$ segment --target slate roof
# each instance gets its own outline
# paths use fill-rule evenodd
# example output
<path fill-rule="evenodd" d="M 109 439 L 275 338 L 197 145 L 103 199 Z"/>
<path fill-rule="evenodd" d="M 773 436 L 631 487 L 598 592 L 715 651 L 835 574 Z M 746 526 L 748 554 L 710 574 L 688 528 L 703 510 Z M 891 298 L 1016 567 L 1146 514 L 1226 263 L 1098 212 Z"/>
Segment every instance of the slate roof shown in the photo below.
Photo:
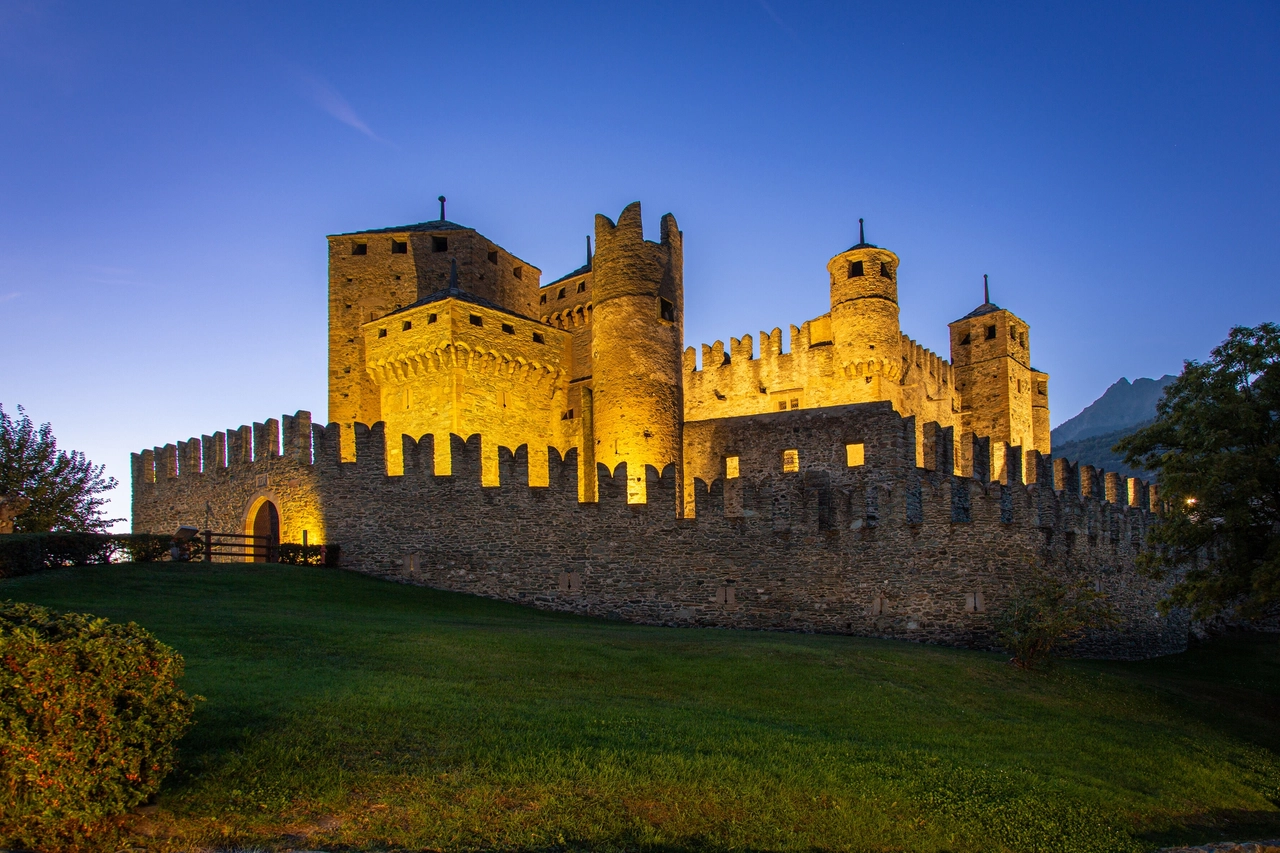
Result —
<path fill-rule="evenodd" d="M 974 318 L 997 312 L 1003 309 L 993 303 L 985 302 L 959 319 L 965 320 Z"/>
<path fill-rule="evenodd" d="M 346 232 L 329 236 L 351 236 L 363 234 L 418 232 L 432 232 L 462 230 L 475 230 L 467 226 L 462 225 L 446 220 L 434 220 L 404 226 L 368 229 L 352 232 Z"/>
<path fill-rule="evenodd" d="M 543 288 L 548 288 L 565 281 L 582 275 L 592 271 L 592 266 L 590 262 L 569 273 L 545 285 L 542 285 Z"/>
<path fill-rule="evenodd" d="M 533 319 L 513 311 L 478 295 L 462 289 L 458 284 L 456 261 L 451 264 L 450 278 L 447 286 L 428 295 L 408 305 L 390 312 L 376 322 L 383 320 L 387 317 L 429 304 L 452 298 L 526 320 Z"/>

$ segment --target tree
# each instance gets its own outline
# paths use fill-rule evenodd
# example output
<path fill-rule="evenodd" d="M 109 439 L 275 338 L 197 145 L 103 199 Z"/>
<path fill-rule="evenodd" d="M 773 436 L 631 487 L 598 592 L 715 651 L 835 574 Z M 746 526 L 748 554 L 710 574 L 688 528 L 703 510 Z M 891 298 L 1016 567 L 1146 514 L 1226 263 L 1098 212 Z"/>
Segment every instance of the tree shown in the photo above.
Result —
<path fill-rule="evenodd" d="M 15 533 L 58 531 L 85 532 L 103 532 L 118 519 L 103 519 L 106 493 L 117 486 L 117 480 L 105 476 L 103 465 L 94 465 L 80 452 L 59 451 L 49 423 L 36 427 L 22 406 L 18 407 L 19 418 L 13 419 L 0 405 L 0 495 L 18 495 L 30 501 L 29 505 L 14 520 Z"/>
<path fill-rule="evenodd" d="M 1129 463 L 1156 472 L 1165 509 L 1161 523 L 1152 528 L 1141 564 L 1159 576 L 1182 565 L 1190 567 L 1175 585 L 1165 606 L 1188 606 L 1199 619 L 1232 609 L 1244 617 L 1260 615 L 1280 602 L 1280 325 L 1265 323 L 1254 328 L 1236 327 L 1205 363 L 1187 361 L 1181 374 L 1165 391 L 1154 422 L 1115 445 Z"/>

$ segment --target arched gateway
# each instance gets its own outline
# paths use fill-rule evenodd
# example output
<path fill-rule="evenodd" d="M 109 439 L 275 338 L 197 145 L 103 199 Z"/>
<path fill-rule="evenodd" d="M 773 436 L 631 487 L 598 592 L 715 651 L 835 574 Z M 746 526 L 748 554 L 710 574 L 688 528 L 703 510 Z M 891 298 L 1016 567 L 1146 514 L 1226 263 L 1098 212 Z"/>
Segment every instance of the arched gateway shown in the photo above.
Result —
<path fill-rule="evenodd" d="M 249 560 L 253 562 L 266 562 L 270 554 L 275 552 L 280 542 L 280 522 L 279 513 L 272 500 L 262 499 L 255 510 L 251 512 L 250 530 L 246 531 L 256 537 L 268 537 L 254 539 Z"/>

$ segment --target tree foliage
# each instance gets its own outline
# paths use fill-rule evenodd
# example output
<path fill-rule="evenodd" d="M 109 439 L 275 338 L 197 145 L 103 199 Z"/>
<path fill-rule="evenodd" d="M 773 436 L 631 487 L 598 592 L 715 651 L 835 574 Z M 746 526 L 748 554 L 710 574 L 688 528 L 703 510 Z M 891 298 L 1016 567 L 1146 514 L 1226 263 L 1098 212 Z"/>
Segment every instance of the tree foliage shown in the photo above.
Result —
<path fill-rule="evenodd" d="M 15 520 L 15 532 L 24 533 L 55 531 L 84 532 L 103 532 L 118 519 L 103 518 L 103 509 L 107 501 L 105 494 L 118 485 L 116 479 L 105 476 L 105 466 L 92 464 L 81 452 L 59 450 L 49 422 L 37 427 L 20 405 L 16 420 L 0 407 L 0 494 L 18 494 L 28 499 L 30 504 Z"/>
<path fill-rule="evenodd" d="M 1257 615 L 1280 603 L 1280 325 L 1265 323 L 1254 328 L 1236 327 L 1204 364 L 1189 361 L 1158 404 L 1156 421 L 1116 444 L 1129 462 L 1156 472 L 1166 510 L 1161 523 L 1152 528 L 1141 564 L 1158 575 L 1185 564 L 1191 566 L 1173 589 L 1167 605 L 1188 606 L 1200 619 L 1231 609 L 1244 616 Z"/>

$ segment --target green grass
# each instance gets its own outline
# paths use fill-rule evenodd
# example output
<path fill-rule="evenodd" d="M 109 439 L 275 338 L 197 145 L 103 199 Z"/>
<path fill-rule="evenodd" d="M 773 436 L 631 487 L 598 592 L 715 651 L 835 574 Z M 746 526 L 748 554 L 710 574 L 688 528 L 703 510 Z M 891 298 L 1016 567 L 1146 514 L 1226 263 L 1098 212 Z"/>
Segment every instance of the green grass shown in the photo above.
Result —
<path fill-rule="evenodd" d="M 330 570 L 256 566 L 182 567 L 165 564 L 65 570 L 0 582 L 0 596 L 139 622 L 187 657 L 186 689 L 206 697 L 155 814 L 135 820 L 133 847 L 253 846 L 358 849 L 527 849 L 1039 851 L 1139 851 L 1167 843 L 1280 833 L 1280 636 L 1232 636 L 1172 658 L 1138 663 L 1068 662 L 1047 675 L 1018 672 L 997 655 L 856 638 L 644 627 L 547 613 Z"/>

